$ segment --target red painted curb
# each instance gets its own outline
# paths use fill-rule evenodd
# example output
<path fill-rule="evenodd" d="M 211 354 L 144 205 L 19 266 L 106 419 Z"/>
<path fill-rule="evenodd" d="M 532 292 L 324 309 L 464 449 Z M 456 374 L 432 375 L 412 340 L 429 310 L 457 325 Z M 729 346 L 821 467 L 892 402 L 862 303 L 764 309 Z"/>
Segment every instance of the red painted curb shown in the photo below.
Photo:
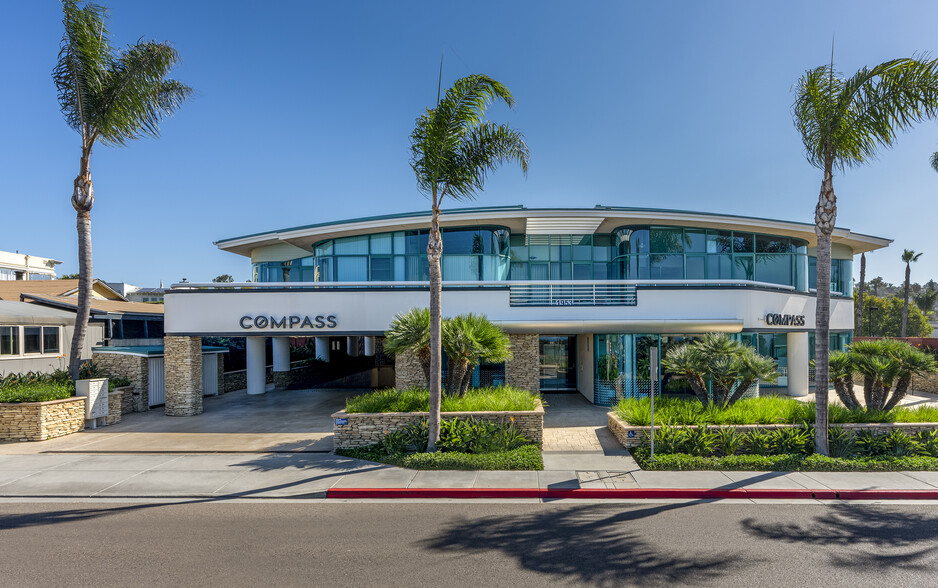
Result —
<path fill-rule="evenodd" d="M 679 488 L 583 489 L 486 488 L 343 488 L 327 490 L 327 498 L 338 499 L 409 498 L 452 498 L 465 499 L 490 498 L 586 499 L 747 499 L 824 500 L 938 500 L 938 490 L 842 490 L 820 489 L 708 489 Z"/>

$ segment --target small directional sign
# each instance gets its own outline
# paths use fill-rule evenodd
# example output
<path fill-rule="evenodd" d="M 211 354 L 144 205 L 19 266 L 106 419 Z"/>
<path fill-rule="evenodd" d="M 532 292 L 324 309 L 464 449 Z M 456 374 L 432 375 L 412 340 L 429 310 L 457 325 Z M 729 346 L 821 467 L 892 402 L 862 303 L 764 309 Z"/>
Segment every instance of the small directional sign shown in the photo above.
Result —
<path fill-rule="evenodd" d="M 348 423 L 348 418 L 335 418 L 335 425 L 347 425 Z"/>

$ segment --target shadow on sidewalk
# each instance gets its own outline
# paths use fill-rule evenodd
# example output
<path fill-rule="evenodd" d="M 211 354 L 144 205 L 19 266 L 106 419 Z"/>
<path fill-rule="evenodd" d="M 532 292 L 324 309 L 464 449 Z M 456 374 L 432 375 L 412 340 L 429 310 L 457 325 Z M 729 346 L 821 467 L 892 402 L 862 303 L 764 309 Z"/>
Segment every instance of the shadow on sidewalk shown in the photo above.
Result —
<path fill-rule="evenodd" d="M 703 583 L 747 566 L 760 565 L 759 561 L 751 559 L 741 561 L 731 552 L 714 556 L 695 556 L 684 553 L 673 553 L 652 545 L 630 528 L 630 522 L 680 508 L 687 508 L 690 504 L 674 504 L 624 510 L 619 506 L 614 507 L 601 505 L 549 510 L 526 515 L 491 517 L 462 521 L 453 524 L 435 537 L 419 542 L 420 547 L 451 554 L 468 551 L 481 552 L 497 551 L 515 558 L 522 568 L 554 577 L 544 583 L 561 579 L 594 585 L 615 586 L 645 582 L 654 584 L 673 583 Z"/>
<path fill-rule="evenodd" d="M 312 454 L 271 454 L 237 464 L 232 467 L 248 466 L 254 472 L 268 472 L 290 468 L 301 470 L 310 469 L 314 474 L 285 482 L 244 491 L 227 493 L 209 497 L 184 500 L 169 499 L 173 502 L 133 504 L 115 507 L 63 509 L 52 511 L 10 515 L 0 514 L 0 531 L 18 528 L 76 522 L 136 511 L 195 504 L 207 504 L 235 499 L 260 498 L 266 493 L 280 491 L 329 478 L 340 477 L 353 472 L 368 472 L 393 467 L 385 465 L 332 455 Z M 322 491 L 281 497 L 279 498 L 322 498 L 326 494 Z M 126 497 L 127 501 L 135 497 Z"/>
<path fill-rule="evenodd" d="M 934 544 L 938 538 L 938 516 L 930 515 L 923 510 L 891 511 L 888 507 L 857 504 L 835 504 L 807 524 L 762 522 L 754 518 L 745 519 L 741 523 L 743 530 L 753 537 L 795 544 L 842 547 L 830 554 L 830 565 L 838 567 L 880 572 L 884 569 L 898 569 L 910 571 L 919 571 L 932 568 L 938 547 Z M 921 547 L 908 553 L 908 548 Z"/>

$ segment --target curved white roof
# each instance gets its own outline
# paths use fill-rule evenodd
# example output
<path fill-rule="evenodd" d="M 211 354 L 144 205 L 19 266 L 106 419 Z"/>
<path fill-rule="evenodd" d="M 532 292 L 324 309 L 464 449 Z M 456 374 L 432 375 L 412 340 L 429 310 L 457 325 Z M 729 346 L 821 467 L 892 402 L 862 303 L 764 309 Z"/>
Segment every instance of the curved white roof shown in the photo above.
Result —
<path fill-rule="evenodd" d="M 522 206 L 482 207 L 444 210 L 441 215 L 441 227 L 483 225 L 505 226 L 514 234 L 576 234 L 609 233 L 623 225 L 647 225 L 700 227 L 746 231 L 799 238 L 808 242 L 811 247 L 817 245 L 814 224 L 773 219 L 691 211 L 603 206 L 599 205 L 593 208 L 527 208 Z M 429 228 L 430 211 L 366 217 L 314 224 L 271 231 L 216 241 L 215 245 L 220 249 L 249 257 L 255 248 L 286 244 L 311 252 L 314 244 L 327 239 L 364 234 Z M 833 242 L 847 246 L 856 254 L 888 246 L 893 240 L 853 232 L 838 226 L 833 233 Z"/>

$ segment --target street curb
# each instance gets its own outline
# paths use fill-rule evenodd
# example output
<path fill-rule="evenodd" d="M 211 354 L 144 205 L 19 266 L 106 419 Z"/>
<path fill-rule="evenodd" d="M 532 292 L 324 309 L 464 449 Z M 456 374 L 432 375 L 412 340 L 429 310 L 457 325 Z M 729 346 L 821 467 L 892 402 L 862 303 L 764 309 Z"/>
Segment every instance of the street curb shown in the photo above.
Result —
<path fill-rule="evenodd" d="M 527 498 L 550 499 L 700 499 L 709 500 L 732 499 L 830 500 L 938 500 L 938 490 L 844 490 L 822 489 L 699 489 L 687 488 L 595 489 L 588 488 L 570 489 L 505 488 L 333 488 L 328 490 L 326 498 L 331 499 L 443 498 L 458 499 L 494 498 L 510 499 Z"/>

